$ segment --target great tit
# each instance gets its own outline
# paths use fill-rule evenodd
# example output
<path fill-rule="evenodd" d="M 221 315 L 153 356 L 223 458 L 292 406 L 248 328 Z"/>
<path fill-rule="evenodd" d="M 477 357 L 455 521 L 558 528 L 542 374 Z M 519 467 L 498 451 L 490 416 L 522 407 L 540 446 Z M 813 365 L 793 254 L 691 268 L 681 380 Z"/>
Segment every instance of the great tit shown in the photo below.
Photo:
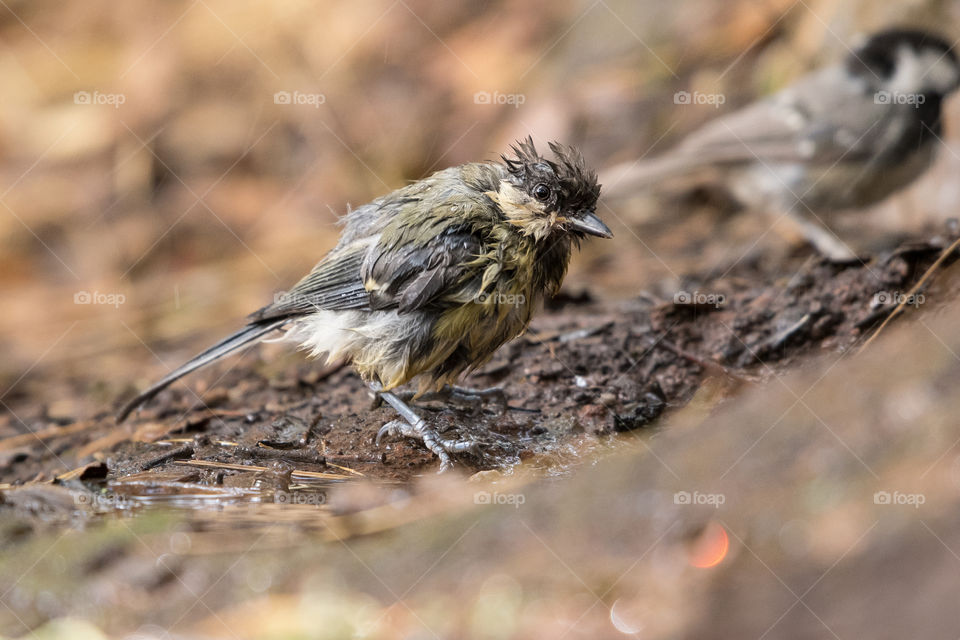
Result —
<path fill-rule="evenodd" d="M 541 299 L 557 292 L 564 278 L 573 249 L 585 236 L 612 237 L 610 229 L 594 214 L 601 187 L 577 150 L 551 142 L 552 160 L 540 155 L 529 137 L 496 162 L 472 163 L 442 170 L 347 213 L 338 243 L 294 288 L 248 317 L 246 326 L 183 365 L 126 403 L 117 416 L 119 421 L 181 377 L 253 343 L 278 334 L 318 358 L 349 360 L 364 381 L 402 416 L 381 428 L 376 440 L 389 433 L 416 438 L 440 458 L 441 471 L 453 464 L 450 454 L 475 449 L 474 441 L 443 438 L 392 390 L 416 378 L 419 393 L 437 392 L 487 361 L 498 347 L 525 332 Z"/>

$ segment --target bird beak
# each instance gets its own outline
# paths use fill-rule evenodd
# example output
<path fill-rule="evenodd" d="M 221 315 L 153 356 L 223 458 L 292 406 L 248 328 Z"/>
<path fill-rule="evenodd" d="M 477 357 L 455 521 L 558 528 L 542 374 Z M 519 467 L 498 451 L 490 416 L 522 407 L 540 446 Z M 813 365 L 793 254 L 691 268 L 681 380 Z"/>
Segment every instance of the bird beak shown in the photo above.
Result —
<path fill-rule="evenodd" d="M 593 212 L 588 211 L 580 213 L 577 217 L 571 217 L 568 224 L 571 229 L 590 235 L 605 238 L 613 238 L 613 233 Z"/>

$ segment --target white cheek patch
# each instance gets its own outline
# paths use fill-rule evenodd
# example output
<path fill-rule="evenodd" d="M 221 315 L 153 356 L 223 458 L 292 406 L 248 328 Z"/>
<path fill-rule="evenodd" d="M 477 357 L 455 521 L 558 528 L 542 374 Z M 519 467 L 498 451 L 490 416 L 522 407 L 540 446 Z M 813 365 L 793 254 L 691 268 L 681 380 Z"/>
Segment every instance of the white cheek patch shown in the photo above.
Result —
<path fill-rule="evenodd" d="M 929 90 L 944 94 L 952 90 L 960 79 L 960 70 L 957 69 L 949 55 L 933 50 L 925 51 L 919 54 L 908 47 L 904 46 L 898 50 L 896 71 L 889 84 L 889 92 L 904 94 L 920 93 Z"/>
<path fill-rule="evenodd" d="M 548 216 L 545 211 L 546 205 L 535 200 L 527 194 L 506 181 L 501 181 L 498 192 L 487 192 L 486 195 L 496 202 L 505 215 L 507 221 L 519 228 L 524 235 L 531 236 L 539 240 L 549 235 L 557 219 L 556 213 Z"/>
<path fill-rule="evenodd" d="M 543 213 L 544 205 L 532 199 L 528 194 L 505 181 L 501 181 L 497 194 L 488 194 L 499 204 L 501 208 L 508 217 L 513 217 L 512 213 L 519 217 L 526 217 L 530 212 L 539 213 Z"/>

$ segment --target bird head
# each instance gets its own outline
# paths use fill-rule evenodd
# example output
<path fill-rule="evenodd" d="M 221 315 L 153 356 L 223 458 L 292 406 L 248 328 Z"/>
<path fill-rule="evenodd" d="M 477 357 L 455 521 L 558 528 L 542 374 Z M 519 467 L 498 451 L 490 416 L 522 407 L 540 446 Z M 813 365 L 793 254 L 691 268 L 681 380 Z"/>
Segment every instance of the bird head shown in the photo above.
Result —
<path fill-rule="evenodd" d="M 887 96 L 927 96 L 939 100 L 960 87 L 960 62 L 950 43 L 937 35 L 921 30 L 895 28 L 878 32 L 867 38 L 863 44 L 852 51 L 847 60 L 847 70 L 852 74 L 863 79 L 873 90 L 887 92 Z"/>
<path fill-rule="evenodd" d="M 569 234 L 578 239 L 588 235 L 606 238 L 613 237 L 612 231 L 594 214 L 600 190 L 595 172 L 588 169 L 581 154 L 575 149 L 555 143 L 549 145 L 554 157 L 553 161 L 542 157 L 535 148 L 531 137 L 512 145 L 513 156 L 502 156 L 504 170 L 495 191 L 486 192 L 503 213 L 507 222 L 515 226 L 519 233 L 541 241 L 556 234 Z"/>

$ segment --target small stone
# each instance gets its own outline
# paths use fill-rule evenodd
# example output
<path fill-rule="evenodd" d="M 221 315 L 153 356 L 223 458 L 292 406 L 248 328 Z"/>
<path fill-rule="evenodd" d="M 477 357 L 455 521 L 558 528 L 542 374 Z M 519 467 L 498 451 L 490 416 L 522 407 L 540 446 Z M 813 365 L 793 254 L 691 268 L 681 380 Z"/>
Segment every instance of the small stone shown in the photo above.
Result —
<path fill-rule="evenodd" d="M 599 397 L 599 402 L 604 405 L 608 406 L 612 405 L 617 402 L 618 399 L 616 394 L 609 392 L 603 392 Z"/>

